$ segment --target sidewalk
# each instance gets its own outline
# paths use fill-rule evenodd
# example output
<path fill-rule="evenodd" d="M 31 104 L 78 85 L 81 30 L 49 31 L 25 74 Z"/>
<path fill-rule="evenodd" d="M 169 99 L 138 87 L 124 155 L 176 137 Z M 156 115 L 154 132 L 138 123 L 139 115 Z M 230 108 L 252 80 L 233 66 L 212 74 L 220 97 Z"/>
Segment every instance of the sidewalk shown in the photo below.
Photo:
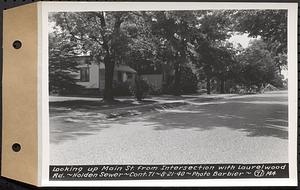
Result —
<path fill-rule="evenodd" d="M 201 95 L 193 94 L 191 95 L 184 95 L 178 96 L 170 95 L 152 96 L 149 98 L 145 98 L 144 101 L 150 100 L 159 101 L 175 101 L 198 98 L 209 98 L 207 99 L 216 98 L 223 98 L 235 96 L 239 95 L 237 94 L 210 94 L 212 95 L 203 94 Z M 49 96 L 49 102 L 58 102 L 82 100 L 85 101 L 97 101 L 102 100 L 102 98 L 90 97 L 80 97 L 62 96 Z M 114 98 L 117 100 L 122 102 L 123 101 L 129 100 L 133 102 L 138 102 L 131 96 L 121 97 Z"/>
<path fill-rule="evenodd" d="M 174 96 L 170 95 L 154 96 L 150 98 L 146 98 L 140 102 L 131 97 L 126 97 L 116 98 L 117 102 L 110 104 L 103 102 L 98 98 L 74 97 L 50 97 L 50 113 L 61 112 L 61 108 L 63 107 L 65 111 L 72 111 L 77 110 L 89 112 L 94 111 L 100 113 L 105 114 L 108 119 L 123 117 L 131 116 L 140 115 L 147 112 L 159 110 L 163 110 L 186 105 L 193 104 L 197 104 L 201 103 L 214 101 L 236 96 L 236 94 L 216 94 L 212 95 L 190 95 Z"/>

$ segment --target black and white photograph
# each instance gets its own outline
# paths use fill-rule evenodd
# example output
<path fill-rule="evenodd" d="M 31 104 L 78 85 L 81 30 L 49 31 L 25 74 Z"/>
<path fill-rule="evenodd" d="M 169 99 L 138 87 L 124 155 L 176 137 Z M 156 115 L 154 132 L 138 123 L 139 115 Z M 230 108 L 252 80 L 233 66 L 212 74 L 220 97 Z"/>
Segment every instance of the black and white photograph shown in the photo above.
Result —
<path fill-rule="evenodd" d="M 119 179 L 126 175 L 126 179 L 146 177 L 160 179 L 152 173 L 142 173 L 148 171 L 175 171 L 159 176 L 171 179 L 183 176 L 187 179 L 201 178 L 262 177 L 289 178 L 289 112 L 288 23 L 288 9 L 220 9 L 166 10 L 117 11 L 61 11 L 48 13 L 48 63 L 49 115 L 49 158 L 50 172 L 74 170 L 75 174 L 69 177 L 78 181 L 83 169 L 74 166 L 100 166 L 95 168 L 100 173 L 91 173 L 88 177 L 114 177 L 99 171 L 130 171 L 130 166 L 135 166 L 136 173 L 118 174 Z M 237 171 L 217 172 L 220 167 L 227 167 Z M 50 175 L 51 180 L 66 180 L 56 175 Z M 202 174 L 190 173 L 188 167 L 192 167 Z M 269 167 L 273 167 L 273 171 L 266 172 Z"/>

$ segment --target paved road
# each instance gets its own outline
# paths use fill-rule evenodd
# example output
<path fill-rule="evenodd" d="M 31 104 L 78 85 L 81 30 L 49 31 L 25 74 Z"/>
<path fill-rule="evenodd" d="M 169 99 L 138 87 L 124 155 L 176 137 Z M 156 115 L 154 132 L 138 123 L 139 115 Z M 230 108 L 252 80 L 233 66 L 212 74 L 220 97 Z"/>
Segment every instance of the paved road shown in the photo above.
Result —
<path fill-rule="evenodd" d="M 287 91 L 282 91 L 255 95 L 235 96 L 212 102 L 202 102 L 195 99 L 191 100 L 188 105 L 170 109 L 163 109 L 140 115 L 125 118 L 108 120 L 103 118 L 102 113 L 93 113 L 74 111 L 73 116 L 68 118 L 57 115 L 50 120 L 51 129 L 50 164 L 178 164 L 239 163 L 259 163 L 288 162 L 288 114 Z"/>

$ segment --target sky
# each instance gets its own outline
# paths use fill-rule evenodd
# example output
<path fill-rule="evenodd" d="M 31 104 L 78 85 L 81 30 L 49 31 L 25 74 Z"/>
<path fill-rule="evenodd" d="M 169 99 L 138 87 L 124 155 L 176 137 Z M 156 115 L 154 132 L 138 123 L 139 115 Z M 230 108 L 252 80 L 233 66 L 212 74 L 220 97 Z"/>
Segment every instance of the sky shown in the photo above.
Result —
<path fill-rule="evenodd" d="M 248 37 L 248 34 L 237 34 L 233 35 L 231 38 L 230 37 L 228 41 L 232 43 L 233 43 L 233 44 L 235 48 L 238 44 L 239 43 L 241 44 L 243 48 L 247 48 L 249 46 L 249 42 L 252 40 L 256 39 L 257 38 L 252 38 Z"/>
<path fill-rule="evenodd" d="M 232 43 L 233 43 L 234 47 L 238 47 L 237 46 L 239 42 L 241 44 L 243 48 L 246 48 L 250 45 L 248 44 L 252 41 L 251 40 L 257 39 L 255 38 L 248 37 L 248 34 L 237 34 L 235 35 L 234 35 L 230 38 L 227 40 Z M 281 73 L 284 77 L 284 79 L 287 79 L 288 77 L 288 70 L 284 69 L 283 70 L 282 68 Z"/>

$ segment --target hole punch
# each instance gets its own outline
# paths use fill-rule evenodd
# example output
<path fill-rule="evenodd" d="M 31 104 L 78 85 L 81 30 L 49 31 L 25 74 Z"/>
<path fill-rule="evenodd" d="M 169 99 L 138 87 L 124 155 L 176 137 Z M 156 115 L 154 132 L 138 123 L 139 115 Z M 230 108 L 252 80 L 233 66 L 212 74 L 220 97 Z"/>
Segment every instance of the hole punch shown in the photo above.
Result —
<path fill-rule="evenodd" d="M 13 47 L 16 49 L 20 49 L 22 46 L 22 42 L 18 40 L 17 40 L 13 42 Z"/>
<path fill-rule="evenodd" d="M 12 146 L 13 151 L 15 152 L 19 152 L 21 149 L 21 145 L 18 143 L 14 143 Z"/>

